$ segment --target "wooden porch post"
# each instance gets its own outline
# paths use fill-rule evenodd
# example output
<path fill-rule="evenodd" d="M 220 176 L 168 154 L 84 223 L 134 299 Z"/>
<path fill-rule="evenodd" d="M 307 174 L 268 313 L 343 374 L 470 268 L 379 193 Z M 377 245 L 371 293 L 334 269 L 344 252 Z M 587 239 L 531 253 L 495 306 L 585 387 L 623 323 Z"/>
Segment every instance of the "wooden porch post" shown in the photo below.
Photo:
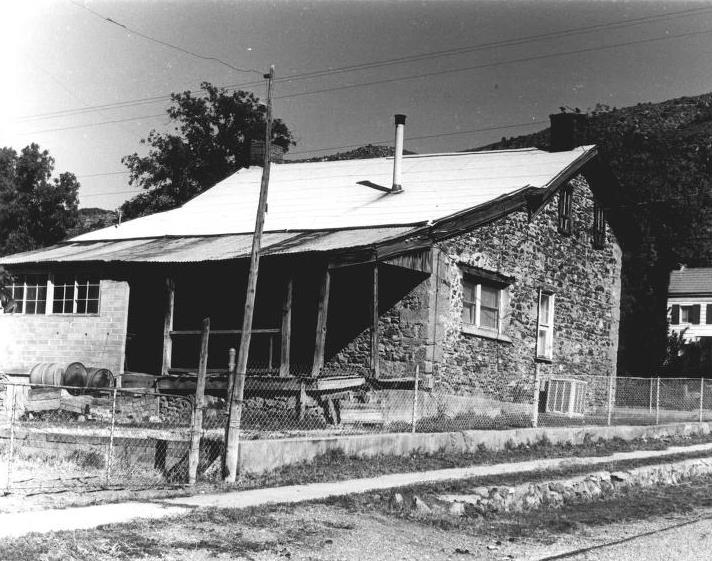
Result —
<path fill-rule="evenodd" d="M 164 320 L 163 349 L 163 354 L 161 374 L 165 377 L 171 367 L 172 351 L 172 340 L 170 332 L 173 330 L 174 314 L 174 305 L 175 287 L 174 280 L 170 277 L 166 277 L 166 306 Z"/>
<path fill-rule="evenodd" d="M 328 268 L 324 271 L 324 276 L 321 283 L 317 314 L 317 319 L 315 343 L 313 366 L 311 375 L 314 377 L 318 376 L 324 364 L 325 347 L 330 286 L 330 272 Z"/>
<path fill-rule="evenodd" d="M 288 280 L 284 296 L 282 311 L 281 340 L 280 373 L 280 377 L 286 377 L 290 375 L 290 358 L 291 336 L 292 299 L 293 297 L 293 279 L 291 276 Z"/>
<path fill-rule="evenodd" d="M 379 320 L 379 273 L 378 264 L 374 263 L 372 274 L 372 293 L 371 310 L 372 314 L 371 339 L 371 355 L 370 359 L 371 367 L 371 374 L 375 379 L 379 379 L 379 341 L 380 337 Z"/>

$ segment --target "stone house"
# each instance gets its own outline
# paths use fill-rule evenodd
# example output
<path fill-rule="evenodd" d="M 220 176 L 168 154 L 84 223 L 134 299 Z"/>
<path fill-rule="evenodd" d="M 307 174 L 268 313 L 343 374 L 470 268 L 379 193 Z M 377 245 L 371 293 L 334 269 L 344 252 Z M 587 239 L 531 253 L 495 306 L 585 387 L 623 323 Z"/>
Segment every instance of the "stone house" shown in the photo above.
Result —
<path fill-rule="evenodd" d="M 382 385 L 412 379 L 416 368 L 437 390 L 454 394 L 485 394 L 509 402 L 531 394 L 537 376 L 597 375 L 615 377 L 620 293 L 621 251 L 603 212 L 609 186 L 595 147 L 567 145 L 564 118 L 556 152 L 528 149 L 404 156 L 349 161 L 273 164 L 248 374 L 270 377 L 286 386 L 296 380 L 321 387 L 348 388 L 367 381 Z M 0 371 L 25 371 L 38 361 L 78 361 L 119 372 L 134 371 L 163 376 L 195 372 L 198 354 L 198 332 L 203 316 L 212 318 L 208 372 L 215 375 L 226 372 L 229 347 L 237 347 L 261 168 L 243 169 L 177 209 L 86 234 L 54 246 L 0 259 L 16 276 L 14 313 L 0 314 Z"/>

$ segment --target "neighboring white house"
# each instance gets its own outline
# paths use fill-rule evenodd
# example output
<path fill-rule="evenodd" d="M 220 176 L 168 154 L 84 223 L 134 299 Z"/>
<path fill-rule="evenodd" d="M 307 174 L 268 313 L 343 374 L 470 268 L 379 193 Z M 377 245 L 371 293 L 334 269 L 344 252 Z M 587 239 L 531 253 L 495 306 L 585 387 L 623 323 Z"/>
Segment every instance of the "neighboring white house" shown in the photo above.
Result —
<path fill-rule="evenodd" d="M 688 341 L 697 340 L 701 337 L 712 337 L 712 268 L 688 268 L 684 267 L 679 270 L 671 272 L 668 293 L 668 309 L 671 332 L 683 333 L 684 339 Z"/>

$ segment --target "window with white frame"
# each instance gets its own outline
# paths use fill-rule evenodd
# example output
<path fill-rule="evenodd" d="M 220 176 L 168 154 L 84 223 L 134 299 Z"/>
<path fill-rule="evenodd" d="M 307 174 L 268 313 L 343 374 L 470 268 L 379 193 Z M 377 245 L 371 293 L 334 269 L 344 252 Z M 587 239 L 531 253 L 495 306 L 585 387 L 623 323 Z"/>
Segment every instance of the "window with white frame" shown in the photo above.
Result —
<path fill-rule="evenodd" d="M 48 275 L 36 274 L 20 274 L 18 275 L 13 275 L 13 281 L 8 288 L 15 307 L 10 307 L 4 312 L 10 312 L 34 315 L 35 314 L 46 314 L 47 291 Z"/>
<path fill-rule="evenodd" d="M 463 297 L 462 320 L 464 324 L 496 332 L 499 332 L 501 328 L 501 315 L 502 289 L 482 282 L 465 277 L 463 280 Z"/>
<path fill-rule="evenodd" d="M 84 276 L 68 275 L 26 274 L 13 274 L 13 283 L 8 288 L 15 306 L 7 306 L 3 313 L 34 314 L 71 314 L 90 315 L 99 313 L 100 283 L 98 279 Z"/>
<path fill-rule="evenodd" d="M 99 310 L 99 281 L 85 277 L 67 276 L 55 276 L 53 280 L 53 300 L 52 313 L 57 314 L 97 314 Z"/>
<path fill-rule="evenodd" d="M 539 294 L 538 321 L 537 332 L 537 358 L 552 359 L 553 355 L 554 316 L 554 294 L 542 290 Z"/>

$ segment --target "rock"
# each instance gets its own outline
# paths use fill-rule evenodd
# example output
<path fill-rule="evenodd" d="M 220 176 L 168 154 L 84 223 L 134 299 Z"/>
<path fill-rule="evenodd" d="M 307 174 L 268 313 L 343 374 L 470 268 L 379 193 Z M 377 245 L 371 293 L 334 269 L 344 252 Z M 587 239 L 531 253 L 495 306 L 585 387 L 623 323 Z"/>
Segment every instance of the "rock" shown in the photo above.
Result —
<path fill-rule="evenodd" d="M 460 502 L 454 502 L 449 506 L 448 513 L 452 516 L 461 517 L 465 515 L 465 504 Z"/>
<path fill-rule="evenodd" d="M 396 493 L 391 497 L 390 502 L 390 506 L 393 508 L 399 509 L 403 508 L 404 504 L 404 499 L 401 493 Z"/>
<path fill-rule="evenodd" d="M 626 481 L 630 478 L 630 474 L 626 472 L 621 471 L 611 472 L 610 477 L 612 481 Z"/>
<path fill-rule="evenodd" d="M 151 423 L 160 423 L 160 417 L 155 415 L 153 415 L 148 417 L 148 422 Z"/>
<path fill-rule="evenodd" d="M 77 418 L 77 422 L 85 422 L 87 421 L 87 417 L 84 415 L 78 415 Z"/>
<path fill-rule="evenodd" d="M 600 488 L 603 494 L 607 495 L 613 492 L 615 488 L 613 484 L 609 481 L 602 481 L 600 484 Z"/>
<path fill-rule="evenodd" d="M 413 495 L 413 507 L 416 513 L 417 514 L 422 515 L 431 514 L 431 508 L 421 499 L 417 496 Z"/>
<path fill-rule="evenodd" d="M 490 495 L 490 491 L 489 487 L 478 487 L 474 489 L 473 488 L 472 493 L 473 495 L 477 495 L 483 498 L 489 498 Z"/>

